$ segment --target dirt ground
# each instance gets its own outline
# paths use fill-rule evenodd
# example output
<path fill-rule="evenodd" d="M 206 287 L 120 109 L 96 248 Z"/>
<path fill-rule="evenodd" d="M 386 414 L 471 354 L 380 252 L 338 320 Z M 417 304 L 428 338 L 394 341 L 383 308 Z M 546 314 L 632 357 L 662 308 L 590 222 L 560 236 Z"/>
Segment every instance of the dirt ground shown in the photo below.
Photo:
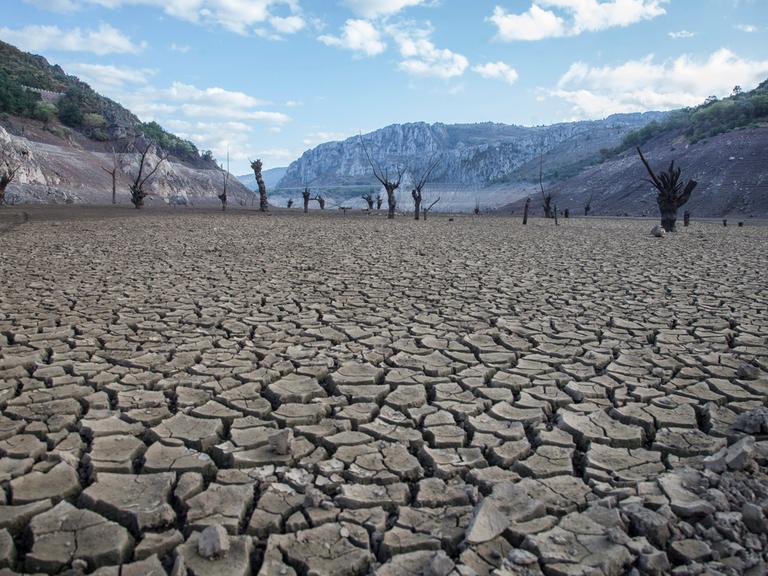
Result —
<path fill-rule="evenodd" d="M 768 226 L 750 221 L 744 228 L 701 220 L 662 239 L 650 236 L 651 220 L 607 219 L 532 220 L 524 227 L 518 218 L 434 215 L 426 222 L 364 214 L 192 210 L 30 206 L 0 209 L 0 567 L 7 572 L 130 574 L 497 574 L 765 574 L 768 569 L 768 410 Z"/>

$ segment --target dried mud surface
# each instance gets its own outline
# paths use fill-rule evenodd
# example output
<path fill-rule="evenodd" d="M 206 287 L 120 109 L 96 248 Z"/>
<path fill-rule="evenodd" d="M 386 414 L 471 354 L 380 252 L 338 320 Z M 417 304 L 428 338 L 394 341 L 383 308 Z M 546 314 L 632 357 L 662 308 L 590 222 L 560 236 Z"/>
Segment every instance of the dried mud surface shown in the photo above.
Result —
<path fill-rule="evenodd" d="M 472 575 L 765 574 L 768 570 L 768 272 L 768 226 L 724 227 L 699 222 L 665 238 L 652 238 L 650 221 L 570 219 L 558 226 L 535 218 L 524 228 L 518 219 L 435 216 L 427 223 L 358 214 L 274 214 L 35 208 L 0 212 L 0 573 L 348 575 Z"/>

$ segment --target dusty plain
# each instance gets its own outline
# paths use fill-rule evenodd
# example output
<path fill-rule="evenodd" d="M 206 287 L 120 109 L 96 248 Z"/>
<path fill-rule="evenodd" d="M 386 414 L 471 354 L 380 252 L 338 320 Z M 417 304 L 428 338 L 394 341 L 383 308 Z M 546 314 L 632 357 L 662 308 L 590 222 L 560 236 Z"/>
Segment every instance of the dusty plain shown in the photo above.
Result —
<path fill-rule="evenodd" d="M 699 221 L 663 239 L 650 236 L 650 220 L 575 219 L 552 221 L 439 215 L 426 222 L 364 215 L 150 210 L 11 207 L 0 213 L 0 573 L 60 573 L 113 575 L 477 575 L 768 574 L 768 227 L 748 221 L 743 228 Z"/>

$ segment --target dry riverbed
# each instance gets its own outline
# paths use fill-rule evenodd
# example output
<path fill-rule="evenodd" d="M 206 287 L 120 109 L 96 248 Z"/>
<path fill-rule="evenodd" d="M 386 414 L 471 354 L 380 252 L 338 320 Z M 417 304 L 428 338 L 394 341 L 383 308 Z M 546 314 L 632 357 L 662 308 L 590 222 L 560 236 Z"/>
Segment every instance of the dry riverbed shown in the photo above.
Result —
<path fill-rule="evenodd" d="M 768 570 L 768 270 L 768 227 L 749 223 L 743 228 L 698 222 L 663 239 L 650 236 L 651 221 L 589 219 L 520 222 L 518 218 L 432 216 L 427 223 L 358 214 L 271 214 L 89 208 L 15 208 L 0 210 L 0 573 L 51 573 L 238 575 L 472 575 L 765 574 Z"/>

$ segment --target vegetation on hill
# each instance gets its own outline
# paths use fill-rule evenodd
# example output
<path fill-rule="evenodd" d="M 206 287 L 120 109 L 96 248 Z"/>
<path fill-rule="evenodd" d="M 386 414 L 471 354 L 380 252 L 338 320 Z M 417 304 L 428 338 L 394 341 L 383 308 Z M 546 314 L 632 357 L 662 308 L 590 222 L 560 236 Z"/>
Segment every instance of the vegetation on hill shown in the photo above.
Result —
<path fill-rule="evenodd" d="M 653 121 L 642 128 L 628 133 L 617 147 L 602 151 L 605 157 L 615 156 L 626 150 L 643 145 L 659 134 L 669 131 L 677 131 L 683 133 L 692 143 L 735 129 L 754 125 L 768 121 L 768 79 L 752 91 L 744 92 L 737 85 L 729 97 L 719 100 L 714 96 L 709 97 L 703 104 L 696 107 L 676 110 L 671 112 L 661 121 Z"/>
<path fill-rule="evenodd" d="M 91 87 L 74 76 L 67 75 L 60 66 L 49 64 L 45 58 L 23 52 L 11 45 L 0 41 L 0 112 L 43 121 L 46 126 L 55 120 L 97 141 L 110 141 L 142 133 L 153 140 L 164 150 L 182 161 L 199 162 L 214 162 L 211 152 L 201 153 L 193 143 L 168 132 L 155 122 L 142 123 L 135 115 L 115 102 L 95 92 Z M 28 88 L 43 90 L 56 93 L 55 103 L 41 98 L 40 94 Z"/>

